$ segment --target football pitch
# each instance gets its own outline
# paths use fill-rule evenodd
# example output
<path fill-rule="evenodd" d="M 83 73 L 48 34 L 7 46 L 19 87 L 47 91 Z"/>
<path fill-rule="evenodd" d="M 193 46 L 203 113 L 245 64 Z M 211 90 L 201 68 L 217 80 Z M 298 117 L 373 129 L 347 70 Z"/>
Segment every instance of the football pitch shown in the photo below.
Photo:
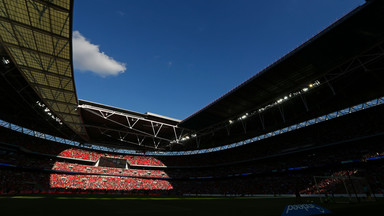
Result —
<path fill-rule="evenodd" d="M 190 197 L 140 197 L 124 196 L 102 195 L 38 195 L 32 196 L 0 196 L 0 211 L 1 215 L 77 215 L 128 215 L 164 215 L 171 216 L 208 215 L 212 216 L 217 215 L 223 216 L 228 215 L 281 215 L 286 205 L 297 204 L 297 200 L 291 197 L 287 198 L 260 197 L 256 198 L 246 197 L 234 197 L 230 198 L 226 197 L 202 197 L 196 198 Z M 348 204 L 338 204 L 334 203 L 326 204 L 321 204 L 318 199 L 314 198 L 308 199 L 301 200 L 302 203 L 316 203 L 332 211 L 334 215 L 384 215 L 384 199 L 380 199 L 376 202 L 372 202 Z"/>

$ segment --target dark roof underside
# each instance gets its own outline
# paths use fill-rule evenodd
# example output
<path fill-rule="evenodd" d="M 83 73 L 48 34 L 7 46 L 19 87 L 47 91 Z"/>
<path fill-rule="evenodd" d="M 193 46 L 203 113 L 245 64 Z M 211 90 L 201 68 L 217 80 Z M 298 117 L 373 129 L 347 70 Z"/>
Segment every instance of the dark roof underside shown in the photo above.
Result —
<path fill-rule="evenodd" d="M 350 60 L 357 55 L 373 47 L 384 40 L 384 1 L 371 1 L 360 7 L 359 7 L 319 34 L 264 70 L 260 72 L 233 90 L 196 113 L 182 121 L 179 125 L 181 127 L 196 130 L 200 130 L 241 115 L 247 112 L 259 109 L 283 96 L 288 93 L 301 89 L 316 80 L 321 78 L 330 71 L 336 67 Z"/>
<path fill-rule="evenodd" d="M 84 123 L 83 126 L 85 127 L 90 139 L 89 143 L 107 146 L 122 148 L 141 150 L 164 150 L 166 146 L 168 146 L 171 141 L 178 139 L 181 133 L 180 129 L 176 125 L 181 121 L 174 119 L 150 113 L 139 113 L 105 105 L 87 101 L 79 100 L 79 109 Z"/>

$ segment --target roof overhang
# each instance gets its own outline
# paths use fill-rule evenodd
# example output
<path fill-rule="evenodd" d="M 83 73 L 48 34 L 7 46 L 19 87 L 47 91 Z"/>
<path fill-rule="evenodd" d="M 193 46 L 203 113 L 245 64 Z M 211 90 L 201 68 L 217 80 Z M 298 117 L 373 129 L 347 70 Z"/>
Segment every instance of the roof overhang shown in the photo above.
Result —
<path fill-rule="evenodd" d="M 84 123 L 84 125 L 90 138 L 90 143 L 95 144 L 125 148 L 144 150 L 164 150 L 172 143 L 178 143 L 184 133 L 183 129 L 178 128 L 177 124 L 181 121 L 179 120 L 152 113 L 140 113 L 84 100 L 79 100 L 79 107 Z"/>
<path fill-rule="evenodd" d="M 39 105 L 44 106 L 48 112 L 52 113 L 52 117 L 65 124 L 84 139 L 88 138 L 85 130 L 82 125 L 82 121 L 79 113 L 76 108 L 78 104 L 73 74 L 72 55 L 72 26 L 73 0 L 55 0 L 51 1 L 33 0 L 4 0 L 0 2 L 0 39 L 3 46 L 8 53 L 12 60 L 29 84 L 40 97 Z"/>
<path fill-rule="evenodd" d="M 319 79 L 324 79 L 325 75 L 339 66 L 350 61 L 361 53 L 372 48 L 384 40 L 384 1 L 368 1 L 367 3 L 357 8 L 291 52 L 243 83 L 223 96 L 199 111 L 182 121 L 178 126 L 199 131 L 228 121 L 234 118 L 240 117 L 246 113 L 255 111 L 264 107 L 283 97 L 291 92 L 296 92 L 304 88 Z M 366 99 L 361 98 L 362 102 Z"/>

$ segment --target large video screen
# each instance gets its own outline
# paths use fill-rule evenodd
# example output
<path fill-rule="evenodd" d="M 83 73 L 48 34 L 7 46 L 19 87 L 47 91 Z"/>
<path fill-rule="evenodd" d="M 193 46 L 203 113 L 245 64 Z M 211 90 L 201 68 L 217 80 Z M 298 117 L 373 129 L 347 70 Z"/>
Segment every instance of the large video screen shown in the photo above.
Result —
<path fill-rule="evenodd" d="M 125 159 L 112 158 L 104 157 L 100 157 L 99 166 L 105 167 L 122 168 L 126 168 L 127 160 Z"/>

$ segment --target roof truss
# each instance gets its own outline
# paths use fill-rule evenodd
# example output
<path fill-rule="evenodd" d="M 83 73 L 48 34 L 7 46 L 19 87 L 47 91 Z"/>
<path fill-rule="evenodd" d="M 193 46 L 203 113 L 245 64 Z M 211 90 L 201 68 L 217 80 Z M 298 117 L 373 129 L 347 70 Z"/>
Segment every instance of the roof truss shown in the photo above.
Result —
<path fill-rule="evenodd" d="M 172 143 L 179 143 L 184 132 L 184 129 L 179 128 L 175 125 L 170 124 L 159 121 L 148 119 L 144 117 L 127 113 L 123 113 L 116 111 L 90 105 L 83 104 L 78 107 L 96 117 L 100 118 L 107 121 L 117 127 L 104 127 L 99 125 L 84 125 L 87 127 L 97 128 L 101 134 L 112 137 L 108 132 L 113 132 L 118 133 L 118 136 L 114 136 L 114 138 L 122 142 L 126 142 L 132 144 L 157 149 L 161 146 L 166 146 Z M 112 118 L 115 116 L 118 116 L 125 120 L 118 121 Z M 161 133 L 165 131 L 169 131 L 173 134 L 166 136 Z M 143 129 L 143 125 L 149 125 L 149 128 Z M 127 139 L 128 135 L 130 135 L 130 139 Z M 136 137 L 133 140 L 132 137 Z"/>
<path fill-rule="evenodd" d="M 77 99 L 73 76 L 72 57 L 72 43 L 71 39 L 72 33 L 72 0 L 0 0 L 0 39 L 2 44 L 9 54 L 12 60 L 35 91 L 40 97 L 43 103 L 64 123 L 84 139 L 88 139 L 84 127 L 79 124 L 82 120 L 77 110 Z"/>

